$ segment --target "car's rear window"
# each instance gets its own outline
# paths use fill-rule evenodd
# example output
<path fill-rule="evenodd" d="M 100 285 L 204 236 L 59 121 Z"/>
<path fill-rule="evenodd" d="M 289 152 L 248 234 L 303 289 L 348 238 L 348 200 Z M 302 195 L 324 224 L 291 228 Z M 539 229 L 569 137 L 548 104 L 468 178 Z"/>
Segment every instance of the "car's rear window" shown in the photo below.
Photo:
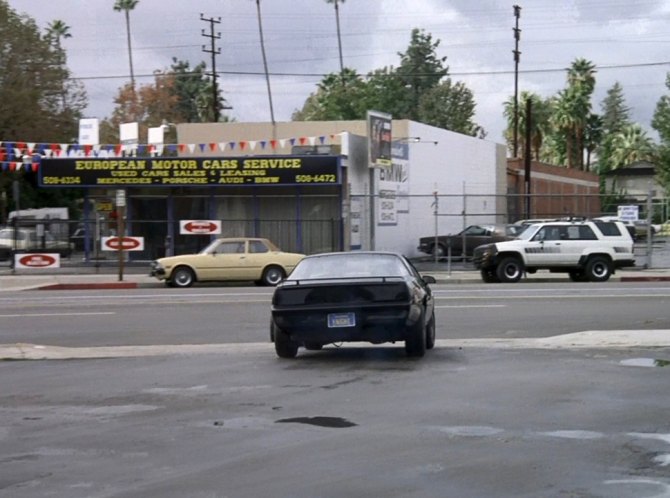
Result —
<path fill-rule="evenodd" d="M 364 254 L 348 253 L 346 254 L 316 256 L 303 259 L 291 274 L 290 279 L 315 279 L 338 278 L 405 276 L 410 272 L 399 257 L 392 255 Z"/>
<path fill-rule="evenodd" d="M 611 236 L 618 237 L 623 236 L 617 224 L 613 222 L 595 221 L 595 223 L 598 228 L 604 236 Z"/>

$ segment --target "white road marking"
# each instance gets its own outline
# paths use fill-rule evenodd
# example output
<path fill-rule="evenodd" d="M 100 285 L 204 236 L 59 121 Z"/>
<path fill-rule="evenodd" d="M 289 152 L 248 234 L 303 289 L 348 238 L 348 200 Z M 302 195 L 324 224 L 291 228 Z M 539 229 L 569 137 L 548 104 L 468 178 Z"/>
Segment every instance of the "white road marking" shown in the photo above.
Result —
<path fill-rule="evenodd" d="M 506 307 L 508 306 L 503 304 L 499 304 L 497 305 L 449 305 L 435 306 L 436 309 L 451 308 L 459 309 L 462 308 L 501 308 Z"/>
<path fill-rule="evenodd" d="M 37 313 L 15 314 L 0 314 L 0 318 L 10 318 L 44 317 L 65 317 L 80 316 L 103 315 L 113 315 L 117 312 L 73 312 L 71 313 Z"/>

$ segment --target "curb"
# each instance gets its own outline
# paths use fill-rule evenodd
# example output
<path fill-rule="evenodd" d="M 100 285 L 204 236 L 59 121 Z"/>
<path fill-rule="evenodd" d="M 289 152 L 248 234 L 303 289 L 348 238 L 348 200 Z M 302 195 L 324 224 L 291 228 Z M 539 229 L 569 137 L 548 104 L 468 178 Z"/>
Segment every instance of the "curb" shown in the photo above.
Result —
<path fill-rule="evenodd" d="M 670 281 L 670 276 L 630 276 L 628 277 L 620 277 L 620 282 L 649 282 L 666 281 Z"/>
<path fill-rule="evenodd" d="M 36 290 L 84 290 L 107 289 L 134 289 L 138 288 L 138 284 L 134 282 L 117 282 L 115 283 L 84 283 L 50 284 L 37 287 Z"/>

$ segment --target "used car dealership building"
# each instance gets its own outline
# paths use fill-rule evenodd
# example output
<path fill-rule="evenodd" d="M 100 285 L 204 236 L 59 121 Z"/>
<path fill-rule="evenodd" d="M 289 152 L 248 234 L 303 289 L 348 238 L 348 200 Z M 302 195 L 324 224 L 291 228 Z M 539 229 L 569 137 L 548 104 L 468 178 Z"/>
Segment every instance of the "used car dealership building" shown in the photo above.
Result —
<path fill-rule="evenodd" d="M 284 250 L 309 254 L 334 250 L 391 250 L 415 257 L 418 238 L 437 232 L 451 233 L 470 223 L 507 223 L 507 163 L 505 145 L 406 120 L 392 120 L 390 161 L 380 166 L 371 157 L 370 120 L 350 121 L 263 123 L 188 123 L 176 125 L 178 144 L 137 147 L 122 154 L 94 147 L 91 154 L 42 159 L 38 180 L 43 187 L 85 187 L 84 227 L 91 234 L 113 228 L 111 214 L 99 211 L 97 205 L 107 205 L 121 188 L 126 193 L 126 234 L 144 238 L 144 250 L 130 256 L 135 260 L 196 251 L 208 243 L 211 236 L 180 234 L 180 220 L 211 220 L 220 222 L 220 236 L 249 236 L 269 238 Z"/>

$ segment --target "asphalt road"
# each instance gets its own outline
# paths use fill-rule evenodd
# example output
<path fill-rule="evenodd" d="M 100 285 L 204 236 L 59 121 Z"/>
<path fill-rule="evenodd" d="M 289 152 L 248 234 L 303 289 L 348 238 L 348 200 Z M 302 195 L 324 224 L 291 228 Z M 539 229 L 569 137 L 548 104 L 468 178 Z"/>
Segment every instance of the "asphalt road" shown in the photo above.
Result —
<path fill-rule="evenodd" d="M 187 289 L 147 289 L 92 291 L 34 291 L 0 295 L 0 344 L 20 342 L 72 347 L 179 344 L 251 343 L 269 341 L 270 304 L 272 288 L 244 287 L 198 287 Z M 612 281 L 600 284 L 558 282 L 527 285 L 445 284 L 432 286 L 436 299 L 437 336 L 441 339 L 469 338 L 544 337 L 589 330 L 650 329 L 670 329 L 670 286 L 668 282 L 621 283 Z"/>
<path fill-rule="evenodd" d="M 436 285 L 440 343 L 421 360 L 405 358 L 403 346 L 330 347 L 320 352 L 301 352 L 295 360 L 277 359 L 267 338 L 269 290 L 257 288 L 73 292 L 23 292 L 15 296 L 0 296 L 0 342 L 35 342 L 83 347 L 92 345 L 227 343 L 196 354 L 189 349 L 156 356 L 0 362 L 0 498 L 203 497 L 504 497 L 654 498 L 670 496 L 670 399 L 668 391 L 670 347 L 611 346 L 607 338 L 633 326 L 643 336 L 670 332 L 667 314 L 670 286 L 666 283 L 625 284 L 612 282 L 590 285 L 561 284 L 524 286 Z M 585 347 L 537 347 L 534 337 L 603 329 L 601 341 Z M 518 338 L 515 348 L 494 338 Z"/>

